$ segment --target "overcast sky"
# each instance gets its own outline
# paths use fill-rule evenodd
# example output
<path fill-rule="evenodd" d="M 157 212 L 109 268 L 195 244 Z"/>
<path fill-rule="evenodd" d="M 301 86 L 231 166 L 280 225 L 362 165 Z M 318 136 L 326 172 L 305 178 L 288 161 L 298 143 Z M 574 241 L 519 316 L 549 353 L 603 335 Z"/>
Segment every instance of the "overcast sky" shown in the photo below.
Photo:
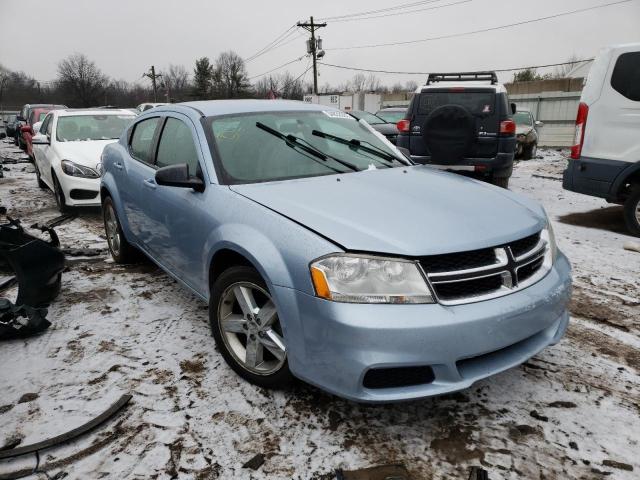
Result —
<path fill-rule="evenodd" d="M 299 0 L 243 0 L 226 2 L 205 0 L 0 0 L 0 63 L 11 70 L 21 70 L 42 81 L 55 79 L 58 60 L 75 52 L 85 53 L 110 77 L 139 82 L 142 74 L 153 63 L 160 72 L 170 64 L 183 64 L 191 73 L 196 58 L 207 56 L 214 59 L 220 52 L 231 49 L 246 58 L 265 46 L 299 20 L 337 16 L 411 3 L 416 0 L 326 0 L 315 2 Z M 416 9 L 452 4 L 442 8 L 358 21 L 328 21 L 328 26 L 319 32 L 324 42 L 325 62 L 354 67 L 400 71 L 449 71 L 495 69 L 562 62 L 574 54 L 581 58 L 592 57 L 604 45 L 640 41 L 640 0 L 530 24 L 455 38 L 405 45 L 362 49 L 330 50 L 336 48 L 414 40 L 494 27 L 609 3 L 616 0 L 463 0 L 442 0 Z M 287 37 L 284 45 L 247 64 L 250 77 L 260 74 L 305 54 L 304 36 L 294 33 Z M 325 67 L 320 68 L 319 84 L 338 84 L 352 77 L 356 72 Z M 378 74 L 388 86 L 397 81 L 424 81 L 424 76 Z M 297 76 L 305 70 L 308 61 L 304 58 L 285 67 Z M 310 71 L 304 80 L 312 80 Z"/>

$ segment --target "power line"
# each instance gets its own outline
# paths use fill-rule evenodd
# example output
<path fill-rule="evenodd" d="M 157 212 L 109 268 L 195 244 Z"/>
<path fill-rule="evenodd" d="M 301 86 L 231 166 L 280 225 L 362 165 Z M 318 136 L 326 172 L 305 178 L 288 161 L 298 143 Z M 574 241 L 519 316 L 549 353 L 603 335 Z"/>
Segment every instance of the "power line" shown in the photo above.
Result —
<path fill-rule="evenodd" d="M 296 27 L 295 23 L 289 27 L 289 28 L 279 35 L 273 40 L 264 47 L 253 54 L 249 56 L 245 59 L 245 63 L 249 62 L 257 58 L 265 53 L 272 48 L 276 43 L 280 42 L 295 32 Z"/>
<path fill-rule="evenodd" d="M 266 75 L 275 71 L 283 68 L 293 63 L 301 60 L 307 56 L 305 55 L 302 56 L 294 59 L 281 65 L 263 73 L 248 78 L 248 80 L 250 80 Z"/>
<path fill-rule="evenodd" d="M 443 0 L 423 0 L 419 1 L 380 9 L 361 12 L 329 17 L 325 17 L 320 19 L 322 21 L 337 21 L 341 19 L 381 13 L 390 11 L 406 9 L 432 3 L 436 3 Z"/>
<path fill-rule="evenodd" d="M 349 70 L 375 73 L 392 74 L 415 75 L 427 75 L 434 72 L 399 71 L 395 71 L 374 69 L 370 69 L 331 64 L 329 63 L 321 62 L 320 65 Z M 594 58 L 587 59 L 574 61 L 541 65 L 528 66 L 503 69 L 489 69 L 487 70 L 498 72 L 507 72 L 531 69 L 543 68 L 566 65 L 572 65 L 582 63 L 590 62 L 594 60 Z"/>
<path fill-rule="evenodd" d="M 609 3 L 580 9 L 528 20 L 494 27 L 464 32 L 457 33 L 422 39 L 404 41 L 388 43 L 363 45 L 331 48 L 325 50 L 343 50 L 373 48 L 421 43 L 438 40 L 464 36 L 474 34 L 482 33 L 534 23 L 551 19 L 570 15 L 621 4 L 632 2 L 633 0 L 620 0 L 618 1 Z"/>
<path fill-rule="evenodd" d="M 331 23 L 344 22 L 350 22 L 364 20 L 368 20 L 387 17 L 403 15 L 444 8 L 461 4 L 468 3 L 474 0 L 463 0 L 447 4 L 413 10 L 400 12 L 390 13 L 380 15 L 363 17 L 352 18 L 348 18 L 335 20 Z"/>

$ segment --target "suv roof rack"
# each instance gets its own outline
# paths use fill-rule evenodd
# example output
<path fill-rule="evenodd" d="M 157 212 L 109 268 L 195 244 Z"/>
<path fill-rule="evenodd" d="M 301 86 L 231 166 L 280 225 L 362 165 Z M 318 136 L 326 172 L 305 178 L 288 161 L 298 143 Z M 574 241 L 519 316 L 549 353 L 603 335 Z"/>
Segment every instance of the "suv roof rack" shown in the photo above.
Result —
<path fill-rule="evenodd" d="M 498 80 L 496 72 L 492 71 L 480 71 L 478 72 L 443 73 L 433 73 L 428 76 L 427 85 L 438 82 L 453 81 L 461 82 L 470 81 L 490 81 L 492 85 L 497 84 Z"/>

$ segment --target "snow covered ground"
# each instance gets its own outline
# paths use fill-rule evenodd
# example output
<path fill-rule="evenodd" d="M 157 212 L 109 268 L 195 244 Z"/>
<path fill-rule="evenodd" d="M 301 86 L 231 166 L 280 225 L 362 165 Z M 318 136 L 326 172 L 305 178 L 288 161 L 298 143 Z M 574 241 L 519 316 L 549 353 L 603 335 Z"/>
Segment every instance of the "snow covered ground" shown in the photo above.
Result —
<path fill-rule="evenodd" d="M 640 475 L 640 254 L 624 250 L 623 243 L 635 240 L 625 234 L 620 207 L 561 190 L 561 173 L 566 162 L 559 151 L 545 150 L 538 159 L 517 164 L 511 188 L 541 200 L 553 220 L 559 245 L 573 263 L 575 287 L 568 337 L 521 366 L 486 380 L 461 393 L 404 404 L 369 406 L 342 401 L 302 384 L 287 392 L 269 392 L 244 383 L 229 369 L 215 349 L 207 323 L 207 308 L 163 273 L 148 263 L 128 267 L 117 266 L 108 258 L 99 212 L 85 212 L 77 219 L 56 228 L 64 247 L 106 249 L 101 257 L 71 258 L 63 277 L 62 292 L 48 312 L 53 326 L 40 337 L 0 343 L 0 447 L 31 444 L 66 431 L 95 417 L 126 392 L 134 396 L 128 408 L 101 428 L 67 445 L 44 452 L 40 465 L 52 476 L 64 471 L 69 479 L 332 479 L 336 468 L 350 469 L 388 463 L 403 463 L 416 479 L 467 479 L 471 465 L 481 465 L 490 472 L 490 479 L 637 479 Z M 0 183 L 0 203 L 27 225 L 57 217 L 53 195 L 37 188 L 33 167 L 27 163 L 8 164 Z M 0 479 L 9 472 L 32 470 L 36 461 L 33 455 L 0 463 Z M 241 468 L 255 454 L 263 454 L 266 462 L 256 471 Z M 21 158 L 21 154 L 9 143 L 1 142 L 0 157 Z M 41 472 L 28 478 L 46 478 Z"/>

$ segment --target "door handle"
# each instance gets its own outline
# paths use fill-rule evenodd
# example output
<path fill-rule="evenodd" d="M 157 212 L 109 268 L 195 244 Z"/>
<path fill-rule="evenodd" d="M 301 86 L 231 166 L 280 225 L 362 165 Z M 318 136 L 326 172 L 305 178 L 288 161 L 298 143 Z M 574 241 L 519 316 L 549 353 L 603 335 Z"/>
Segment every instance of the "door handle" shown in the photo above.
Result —
<path fill-rule="evenodd" d="M 145 179 L 143 182 L 145 187 L 156 190 L 155 189 L 157 188 L 157 184 L 156 184 L 154 179 L 152 178 L 148 178 L 150 179 Z"/>
<path fill-rule="evenodd" d="M 112 165 L 114 165 L 114 167 L 120 170 L 124 169 L 123 168 L 123 164 L 119 162 L 116 162 Z"/>

